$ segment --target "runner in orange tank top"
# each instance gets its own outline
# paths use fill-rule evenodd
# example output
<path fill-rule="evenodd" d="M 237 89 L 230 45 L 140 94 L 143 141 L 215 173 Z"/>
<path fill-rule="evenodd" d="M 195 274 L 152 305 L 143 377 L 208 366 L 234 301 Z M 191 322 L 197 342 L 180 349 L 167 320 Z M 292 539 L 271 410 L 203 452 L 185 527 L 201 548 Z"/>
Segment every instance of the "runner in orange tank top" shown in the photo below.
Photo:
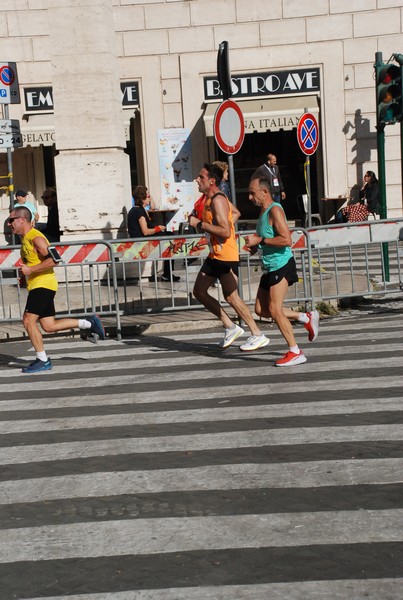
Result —
<path fill-rule="evenodd" d="M 244 331 L 241 327 L 235 324 L 229 317 L 216 298 L 209 294 L 209 289 L 217 278 L 220 282 L 225 299 L 250 329 L 251 335 L 246 342 L 247 350 L 255 350 L 268 344 L 269 340 L 260 331 L 247 305 L 243 302 L 238 293 L 238 280 L 239 254 L 235 235 L 234 222 L 239 216 L 239 212 L 229 201 L 219 188 L 223 174 L 222 170 L 217 164 L 205 164 L 198 175 L 197 180 L 199 191 L 205 194 L 207 199 L 203 210 L 203 220 L 191 214 L 188 223 L 199 232 L 205 234 L 208 240 L 210 251 L 209 255 L 204 262 L 198 275 L 193 290 L 194 296 L 212 313 L 220 319 L 225 329 L 224 339 L 219 343 L 219 347 L 225 348 L 231 345 Z"/>
<path fill-rule="evenodd" d="M 226 238 L 212 234 L 210 236 L 210 251 L 209 256 L 210 258 L 228 262 L 239 262 L 239 253 L 235 235 L 235 231 L 233 219 L 233 212 L 228 198 L 221 193 L 223 192 L 219 192 L 212 197 L 207 199 L 204 206 L 203 216 L 202 221 L 212 225 L 214 221 L 212 209 L 212 203 L 217 196 L 225 197 L 228 205 L 228 219 L 230 227 L 230 236 Z"/>

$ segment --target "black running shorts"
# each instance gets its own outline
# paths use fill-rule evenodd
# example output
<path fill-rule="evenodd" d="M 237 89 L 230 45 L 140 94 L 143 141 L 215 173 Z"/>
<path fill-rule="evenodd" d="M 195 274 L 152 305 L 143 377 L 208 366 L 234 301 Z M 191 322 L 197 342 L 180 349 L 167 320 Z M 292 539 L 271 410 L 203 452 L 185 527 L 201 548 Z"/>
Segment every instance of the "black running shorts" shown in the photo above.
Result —
<path fill-rule="evenodd" d="M 209 276 L 215 278 L 220 278 L 220 276 L 227 274 L 232 270 L 235 275 L 238 276 L 239 262 L 237 261 L 228 261 L 228 262 L 210 258 L 211 257 L 207 257 L 204 262 L 200 270 L 200 272 L 204 273 Z"/>
<path fill-rule="evenodd" d="M 295 261 L 294 257 L 291 257 L 287 264 L 277 270 L 270 272 L 265 272 L 262 276 L 259 285 L 262 289 L 267 290 L 271 287 L 277 284 L 284 278 L 288 281 L 288 285 L 290 286 L 297 282 L 298 282 L 298 278 Z"/>
<path fill-rule="evenodd" d="M 46 317 L 55 316 L 56 312 L 55 309 L 54 300 L 56 292 L 45 288 L 37 288 L 29 291 L 26 305 L 25 312 L 31 313 L 37 315 L 41 318 Z"/>

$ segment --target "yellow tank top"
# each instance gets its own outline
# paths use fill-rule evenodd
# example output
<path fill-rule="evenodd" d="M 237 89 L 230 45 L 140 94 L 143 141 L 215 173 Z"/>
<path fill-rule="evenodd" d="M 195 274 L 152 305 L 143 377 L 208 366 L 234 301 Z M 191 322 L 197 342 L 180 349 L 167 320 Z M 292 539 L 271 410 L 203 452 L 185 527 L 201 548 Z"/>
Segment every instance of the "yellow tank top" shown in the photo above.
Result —
<path fill-rule="evenodd" d="M 28 266 L 33 266 L 39 264 L 41 261 L 34 247 L 33 242 L 34 238 L 39 237 L 43 237 L 47 242 L 47 239 L 40 231 L 33 228 L 22 238 L 21 243 L 21 250 L 20 250 L 22 262 Z M 57 291 L 58 285 L 56 277 L 53 268 L 49 268 L 39 273 L 32 273 L 27 279 L 27 288 L 29 291 L 37 288 L 44 288 Z"/>
<path fill-rule="evenodd" d="M 230 223 L 231 230 L 231 234 L 229 238 L 223 238 L 210 234 L 210 250 L 209 257 L 228 262 L 234 262 L 239 261 L 239 253 L 235 235 L 235 230 L 233 220 L 231 207 L 227 197 L 220 192 L 219 195 L 224 197 L 228 206 L 228 219 Z M 203 215 L 203 221 L 215 225 L 211 206 L 215 195 L 211 198 L 208 198 L 205 203 Z"/>

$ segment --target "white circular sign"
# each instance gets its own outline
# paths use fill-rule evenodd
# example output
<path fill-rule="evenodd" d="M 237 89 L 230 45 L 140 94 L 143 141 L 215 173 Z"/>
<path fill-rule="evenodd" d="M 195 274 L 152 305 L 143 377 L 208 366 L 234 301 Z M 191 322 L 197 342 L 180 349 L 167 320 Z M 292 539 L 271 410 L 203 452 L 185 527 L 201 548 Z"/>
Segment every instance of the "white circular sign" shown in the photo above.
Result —
<path fill-rule="evenodd" d="M 226 100 L 219 105 L 215 113 L 213 126 L 214 130 L 214 136 L 217 143 L 221 150 L 228 154 L 234 154 L 239 151 L 243 143 L 245 134 L 244 118 L 241 110 L 237 104 L 231 100 Z"/>

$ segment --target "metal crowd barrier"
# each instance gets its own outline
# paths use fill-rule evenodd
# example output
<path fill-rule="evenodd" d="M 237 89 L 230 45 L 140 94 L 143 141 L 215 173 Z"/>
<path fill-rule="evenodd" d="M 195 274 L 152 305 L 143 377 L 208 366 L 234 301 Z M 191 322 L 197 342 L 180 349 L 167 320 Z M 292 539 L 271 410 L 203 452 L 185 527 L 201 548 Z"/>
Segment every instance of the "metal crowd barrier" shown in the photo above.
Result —
<path fill-rule="evenodd" d="M 103 316 L 113 316 L 116 321 L 116 327 L 119 337 L 121 332 L 120 319 L 121 312 L 119 307 L 118 288 L 116 273 L 116 262 L 112 246 L 108 241 L 101 240 L 90 242 L 70 242 L 66 244 L 51 244 L 57 247 L 63 261 L 54 267 L 59 286 L 55 302 L 58 317 L 84 317 L 95 312 Z M 0 322 L 12 322 L 21 320 L 27 297 L 27 290 L 19 285 L 19 267 L 22 265 L 19 246 L 8 246 L 0 248 Z"/>
<path fill-rule="evenodd" d="M 120 240 L 112 243 L 117 261 L 117 276 L 121 291 L 120 295 L 125 312 L 141 312 L 179 310 L 185 310 L 201 306 L 193 296 L 192 291 L 198 271 L 209 251 L 207 239 L 201 235 L 177 235 L 173 237 L 164 236 L 148 238 Z M 254 303 L 261 274 L 260 260 L 258 256 L 251 257 L 249 252 L 245 249 L 246 243 L 245 236 L 254 231 L 242 231 L 237 234 L 238 245 L 240 253 L 240 268 L 239 283 L 240 293 L 246 303 Z M 293 290 L 293 295 L 288 300 L 289 302 L 312 303 L 312 290 L 310 284 L 312 277 L 311 261 L 306 261 L 305 255 L 310 252 L 307 242 L 307 231 L 297 228 L 292 234 L 295 239 L 294 253 L 303 272 L 303 276 Z M 181 279 L 178 283 L 172 280 L 165 282 L 160 280 L 164 261 L 170 261 L 175 275 L 179 275 Z M 223 301 L 221 286 L 211 288 L 211 292 L 219 301 Z"/>
<path fill-rule="evenodd" d="M 320 226 L 308 230 L 311 249 L 311 259 L 314 265 L 313 292 L 314 298 L 324 301 L 357 296 L 374 296 L 394 293 L 403 287 L 402 242 L 399 238 L 399 233 L 403 225 L 403 218 Z"/>
<path fill-rule="evenodd" d="M 354 296 L 387 294 L 396 291 L 402 283 L 401 253 L 399 249 L 399 231 L 403 224 L 403 219 L 368 221 L 360 223 L 318 226 L 307 229 L 292 228 L 292 246 L 300 277 L 298 284 L 290 287 L 286 302 L 303 306 L 314 306 L 317 302 Z M 113 242 L 115 253 L 118 257 L 118 280 L 123 289 L 123 304 L 125 312 L 135 312 L 183 310 L 199 306 L 192 295 L 193 284 L 200 267 L 208 252 L 207 239 L 201 235 L 176 236 Z M 240 292 L 245 302 L 254 303 L 261 274 L 260 260 L 257 255 L 251 257 L 245 248 L 245 236 L 254 231 L 241 231 L 237 236 L 240 254 Z M 161 282 L 156 272 L 162 269 L 162 262 L 171 259 L 176 266 L 174 273 L 181 276 L 181 282 Z M 222 301 L 221 289 L 219 286 L 210 292 Z M 387 246 L 387 263 L 385 257 L 385 246 Z"/>
<path fill-rule="evenodd" d="M 103 316 L 112 316 L 116 321 L 117 334 L 120 338 L 120 318 L 122 314 L 183 310 L 200 307 L 192 294 L 193 284 L 202 263 L 208 252 L 207 239 L 200 235 L 166 235 L 159 237 L 106 241 L 56 243 L 63 262 L 55 268 L 60 287 L 55 299 L 58 316 L 73 316 L 80 317 L 96 312 Z M 354 296 L 388 294 L 403 286 L 402 245 L 398 235 L 403 225 L 403 219 L 388 220 L 292 229 L 292 246 L 300 278 L 296 285 L 290 287 L 286 302 L 298 306 L 315 306 L 316 302 Z M 20 321 L 25 304 L 26 291 L 18 286 L 18 269 L 21 264 L 18 246 L 0 247 L 0 322 Z M 254 231 L 240 231 L 237 236 L 241 259 L 239 285 L 240 293 L 246 303 L 253 305 L 261 275 L 260 261 L 258 255 L 252 256 L 247 252 L 245 236 Z M 171 261 L 174 274 L 180 276 L 180 282 L 160 280 L 164 261 Z M 210 290 L 219 301 L 223 301 L 221 287 L 217 285 Z"/>

